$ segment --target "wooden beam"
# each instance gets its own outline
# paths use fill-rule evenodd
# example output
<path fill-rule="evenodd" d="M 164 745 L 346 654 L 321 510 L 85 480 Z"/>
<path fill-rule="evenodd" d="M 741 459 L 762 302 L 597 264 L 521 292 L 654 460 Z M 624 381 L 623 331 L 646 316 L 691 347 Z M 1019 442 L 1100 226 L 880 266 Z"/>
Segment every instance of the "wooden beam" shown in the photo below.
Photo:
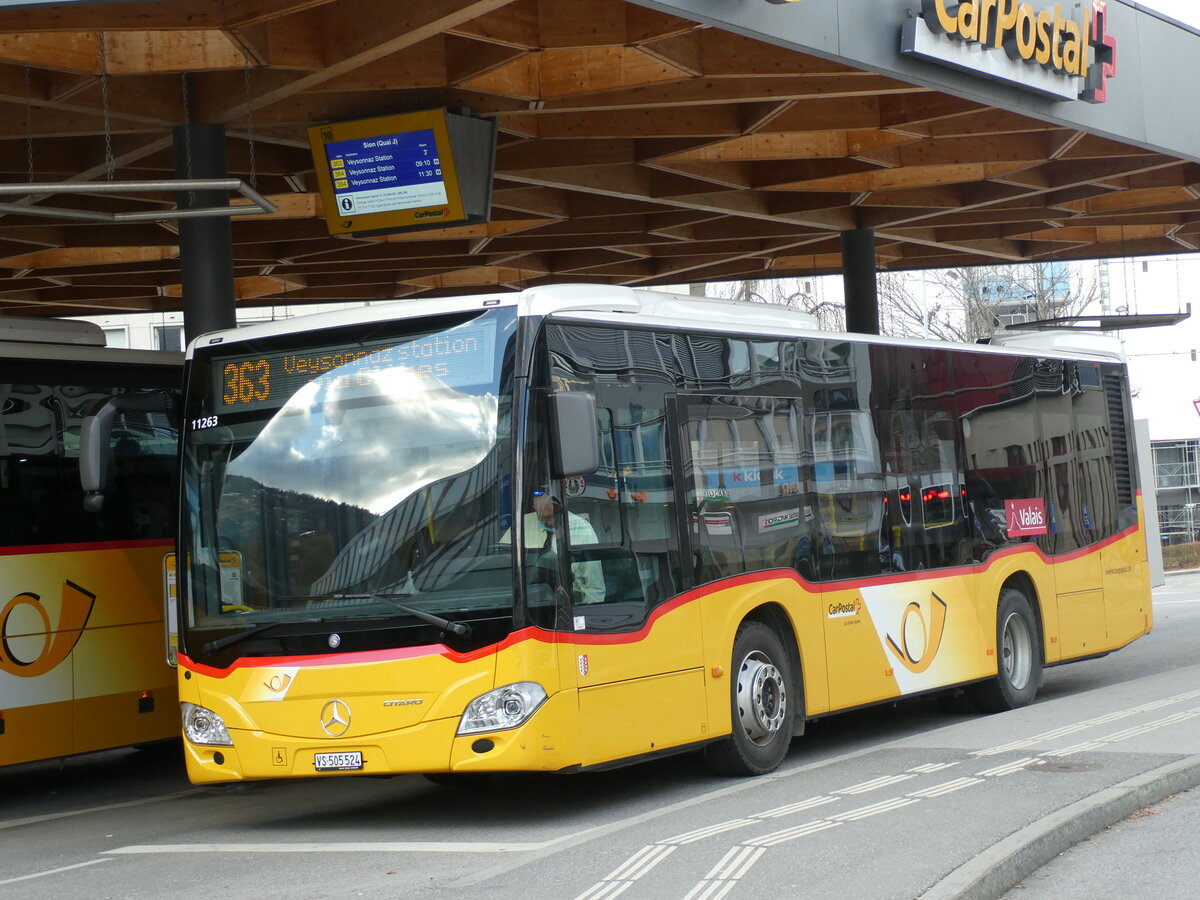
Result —
<path fill-rule="evenodd" d="M 538 0 L 538 23 L 541 46 L 548 49 L 575 48 L 621 45 L 627 42 L 624 3 L 613 3 L 608 0 Z"/>
<path fill-rule="evenodd" d="M 218 28 L 226 24 L 223 0 L 189 0 L 188 4 L 150 1 L 145 3 L 83 4 L 61 4 L 0 10 L 0 34 L 96 31 L 115 30 L 124 22 L 139 30 L 163 30 L 207 28 Z"/>
<path fill-rule="evenodd" d="M 719 78 L 742 78 L 754 76 L 832 75 L 861 75 L 866 74 L 845 64 L 801 53 L 721 29 L 707 28 L 699 32 L 702 69 L 705 76 Z"/>
<path fill-rule="evenodd" d="M 390 54 L 313 87 L 311 93 L 391 91 L 399 84 L 408 89 L 442 87 L 450 80 L 447 57 L 447 37 L 437 35 L 398 52 Z M 515 52 L 503 47 L 500 52 L 507 54 Z M 290 84 L 285 78 L 280 84 Z"/>
<path fill-rule="evenodd" d="M 506 6 L 511 0 L 427 0 L 398 8 L 389 0 L 340 0 L 334 7 L 323 6 L 326 43 L 325 58 L 331 61 L 322 70 L 294 78 L 284 84 L 259 93 L 248 102 L 226 107 L 207 116 L 207 121 L 221 123 L 237 120 L 245 116 L 247 108 L 257 111 L 336 78 L 370 63 L 434 37 L 463 23 Z"/>
<path fill-rule="evenodd" d="M 453 35 L 445 35 L 441 38 L 445 46 L 445 81 L 450 84 L 459 84 L 469 87 L 473 87 L 473 81 L 516 61 L 528 60 L 531 54 L 519 49 Z M 410 83 L 407 79 L 390 80 L 390 85 Z M 403 54 L 394 54 L 403 57 L 408 55 L 406 50 Z"/>
<path fill-rule="evenodd" d="M 714 104 L 843 98 L 876 98 L 893 94 L 910 94 L 921 89 L 881 76 L 793 76 L 738 79 L 693 78 L 649 87 L 620 89 L 588 94 L 582 97 L 567 97 L 547 100 L 541 108 L 547 112 L 570 112 L 629 109 L 694 107 Z"/>
<path fill-rule="evenodd" d="M 523 50 L 533 50 L 540 46 L 537 0 L 514 0 L 503 7 L 486 12 L 445 29 L 446 33 L 475 39 Z"/>

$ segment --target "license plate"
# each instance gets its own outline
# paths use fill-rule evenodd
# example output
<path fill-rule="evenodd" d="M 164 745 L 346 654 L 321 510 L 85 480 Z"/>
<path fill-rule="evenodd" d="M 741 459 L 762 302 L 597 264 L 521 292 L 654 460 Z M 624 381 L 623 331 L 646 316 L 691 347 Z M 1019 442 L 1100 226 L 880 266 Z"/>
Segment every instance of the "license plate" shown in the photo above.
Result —
<path fill-rule="evenodd" d="M 315 753 L 314 766 L 317 771 L 347 771 L 358 770 L 363 767 L 362 753 L 358 751 L 351 752 L 337 752 Z"/>

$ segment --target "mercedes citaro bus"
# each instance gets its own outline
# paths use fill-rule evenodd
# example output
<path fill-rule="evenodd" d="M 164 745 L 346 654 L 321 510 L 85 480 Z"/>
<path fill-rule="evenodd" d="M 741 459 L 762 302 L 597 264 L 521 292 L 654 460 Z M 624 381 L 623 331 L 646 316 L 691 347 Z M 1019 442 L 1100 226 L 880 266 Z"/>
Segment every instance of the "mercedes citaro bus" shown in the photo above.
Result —
<path fill-rule="evenodd" d="M 0 766 L 179 737 L 175 671 L 168 665 L 164 634 L 164 561 L 176 537 L 177 433 L 164 398 L 179 392 L 184 354 L 107 348 L 102 330 L 91 323 L 0 317 L 0 601 Z M 80 450 L 88 422 L 102 412 L 105 467 L 100 474 L 104 497 L 98 501 L 81 481 Z"/>
<path fill-rule="evenodd" d="M 810 318 L 785 309 L 599 286 L 556 286 L 509 294 L 404 302 L 202 335 L 190 348 L 185 395 L 180 553 L 180 686 L 188 770 L 195 782 L 346 774 L 579 771 L 697 749 L 720 773 L 757 774 L 774 770 L 807 721 L 840 711 L 946 689 L 969 692 L 984 711 L 1014 708 L 1032 701 L 1046 666 L 1107 654 L 1151 630 L 1151 610 L 1125 369 L 1115 344 L 1099 334 L 1029 335 L 973 346 L 818 332 Z"/>

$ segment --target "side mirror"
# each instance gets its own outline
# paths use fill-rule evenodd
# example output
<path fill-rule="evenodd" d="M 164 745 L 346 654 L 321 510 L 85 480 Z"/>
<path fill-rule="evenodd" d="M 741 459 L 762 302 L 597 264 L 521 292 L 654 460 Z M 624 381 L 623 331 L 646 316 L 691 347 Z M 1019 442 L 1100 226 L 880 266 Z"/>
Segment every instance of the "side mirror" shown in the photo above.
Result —
<path fill-rule="evenodd" d="M 584 392 L 561 392 L 550 395 L 551 422 L 553 429 L 553 477 L 560 478 L 591 474 L 598 469 L 600 461 L 600 443 L 594 395 Z"/>
<path fill-rule="evenodd" d="M 83 507 L 88 512 L 99 512 L 103 507 L 111 454 L 110 442 L 114 418 L 120 411 L 160 412 L 166 414 L 177 429 L 176 413 L 178 391 L 156 390 L 110 397 L 94 415 L 85 417 L 81 423 L 78 463 L 80 482 L 84 494 Z"/>
<path fill-rule="evenodd" d="M 99 512 L 103 507 L 109 462 L 111 457 L 110 440 L 113 421 L 116 411 L 116 405 L 107 401 L 96 414 L 85 417 L 81 423 L 79 456 L 78 461 L 81 487 L 84 493 L 83 507 L 87 512 Z"/>

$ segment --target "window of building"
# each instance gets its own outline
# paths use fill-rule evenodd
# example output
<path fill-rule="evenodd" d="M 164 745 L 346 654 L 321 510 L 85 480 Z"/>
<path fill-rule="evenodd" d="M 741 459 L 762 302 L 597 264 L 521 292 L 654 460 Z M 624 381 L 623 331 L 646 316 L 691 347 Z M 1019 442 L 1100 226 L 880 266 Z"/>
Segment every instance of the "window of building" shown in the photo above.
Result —
<path fill-rule="evenodd" d="M 179 325 L 163 325 L 154 327 L 154 337 L 155 349 L 166 351 L 182 351 L 184 347 L 183 326 Z"/>

